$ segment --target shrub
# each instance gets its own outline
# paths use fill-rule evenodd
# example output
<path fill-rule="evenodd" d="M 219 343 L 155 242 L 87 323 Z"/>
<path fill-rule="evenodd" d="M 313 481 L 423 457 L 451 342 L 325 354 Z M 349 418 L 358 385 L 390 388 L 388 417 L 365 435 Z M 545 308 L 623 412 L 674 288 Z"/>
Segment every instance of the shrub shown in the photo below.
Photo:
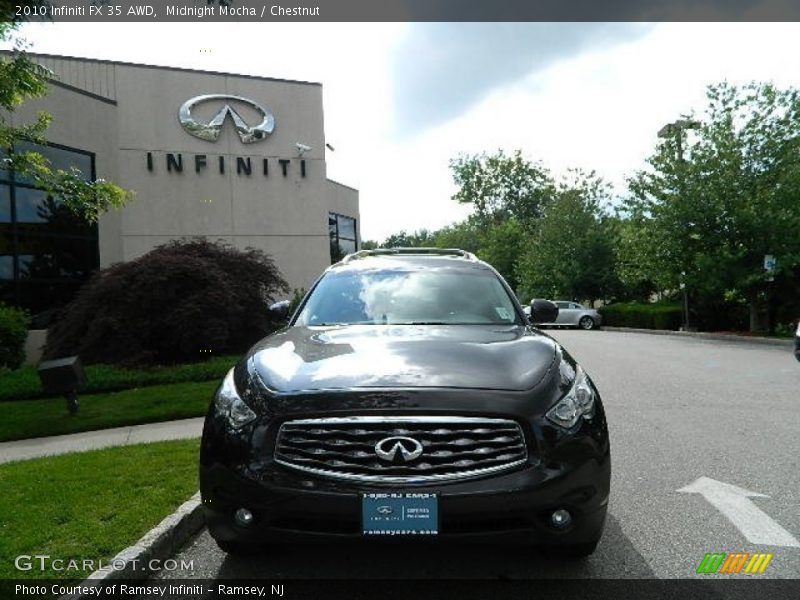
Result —
<path fill-rule="evenodd" d="M 107 363 L 127 365 L 166 364 L 200 361 L 212 355 L 240 353 L 279 325 L 272 322 L 267 307 L 277 293 L 288 291 L 288 286 L 270 257 L 257 249 L 238 250 L 223 243 L 214 243 L 204 239 L 168 242 L 134 261 L 114 265 L 99 272 L 81 288 L 50 330 L 45 350 L 45 358 L 77 354 L 87 363 Z"/>
<path fill-rule="evenodd" d="M 645 329 L 678 330 L 682 322 L 682 310 L 680 305 L 660 303 L 640 303 L 632 302 L 607 305 L 598 309 L 603 317 L 603 323 L 609 326 L 628 327 Z"/>
<path fill-rule="evenodd" d="M 293 292 L 289 307 L 289 316 L 293 315 L 307 293 L 305 287 L 298 288 L 294 288 Z"/>
<path fill-rule="evenodd" d="M 24 347 L 30 323 L 30 316 L 26 311 L 0 303 L 0 371 L 6 369 L 15 370 L 24 362 L 25 356 Z"/>

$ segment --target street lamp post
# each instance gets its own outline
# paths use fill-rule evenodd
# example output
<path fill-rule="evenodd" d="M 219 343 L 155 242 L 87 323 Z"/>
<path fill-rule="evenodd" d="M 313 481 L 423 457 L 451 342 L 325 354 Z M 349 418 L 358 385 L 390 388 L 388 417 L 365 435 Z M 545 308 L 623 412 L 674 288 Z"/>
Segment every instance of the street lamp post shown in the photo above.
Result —
<path fill-rule="evenodd" d="M 689 311 L 688 298 L 685 280 L 685 271 L 682 271 L 681 274 L 682 280 L 680 283 L 680 287 L 682 291 L 683 297 L 683 319 L 684 323 L 683 327 L 683 331 L 689 331 L 689 324 L 690 320 L 689 315 Z"/>
<path fill-rule="evenodd" d="M 683 139 L 686 130 L 699 128 L 702 124 L 698 121 L 689 119 L 679 119 L 672 123 L 667 124 L 659 130 L 658 136 L 663 139 L 668 139 L 673 138 L 676 143 L 677 157 L 679 164 L 683 164 L 685 160 L 683 154 Z M 688 298 L 688 292 L 685 280 L 685 271 L 682 271 L 682 281 L 679 283 L 683 293 L 684 315 L 683 319 L 684 323 L 682 329 L 687 332 L 691 328 Z M 681 183 L 681 193 L 684 193 L 685 187 L 685 177 L 682 171 L 680 175 Z"/>

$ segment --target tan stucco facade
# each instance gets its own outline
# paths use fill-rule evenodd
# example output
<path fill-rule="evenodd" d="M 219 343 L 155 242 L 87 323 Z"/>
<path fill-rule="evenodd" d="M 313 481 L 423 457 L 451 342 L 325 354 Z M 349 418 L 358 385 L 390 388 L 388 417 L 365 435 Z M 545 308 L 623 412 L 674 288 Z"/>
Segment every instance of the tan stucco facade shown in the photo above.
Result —
<path fill-rule="evenodd" d="M 53 114 L 48 141 L 95 154 L 96 177 L 108 179 L 135 192 L 135 198 L 124 208 L 102 216 L 99 228 L 100 266 L 132 259 L 169 240 L 198 235 L 224 240 L 240 248 L 255 247 L 271 254 L 292 288 L 308 287 L 330 261 L 328 217 L 329 211 L 359 219 L 357 190 L 328 180 L 326 174 L 322 89 L 319 84 L 81 59 L 37 55 L 36 60 L 53 71 L 56 79 L 47 97 L 26 103 L 13 117 L 15 124 L 27 121 L 40 109 Z M 207 93 L 244 97 L 266 106 L 274 116 L 274 131 L 263 140 L 245 145 L 228 117 L 216 142 L 196 138 L 185 131 L 178 119 L 179 106 L 190 99 Z M 211 119 L 227 101 L 210 101 L 197 105 L 194 115 L 198 120 Z M 250 105 L 231 103 L 248 125 L 258 123 L 260 117 Z M 311 148 L 300 151 L 298 143 Z M 168 169 L 167 154 L 173 159 Z"/>

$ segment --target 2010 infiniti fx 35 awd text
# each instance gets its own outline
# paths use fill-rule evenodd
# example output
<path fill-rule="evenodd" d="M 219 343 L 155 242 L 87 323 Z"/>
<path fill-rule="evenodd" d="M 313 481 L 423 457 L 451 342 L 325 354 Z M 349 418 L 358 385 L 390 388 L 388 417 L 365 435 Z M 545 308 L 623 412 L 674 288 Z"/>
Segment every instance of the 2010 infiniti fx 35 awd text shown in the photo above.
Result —
<path fill-rule="evenodd" d="M 200 458 L 201 493 L 209 532 L 225 552 L 247 552 L 263 542 L 365 538 L 365 543 L 382 538 L 492 540 L 546 545 L 569 556 L 593 553 L 603 531 L 609 495 L 610 461 L 607 425 L 599 394 L 589 376 L 555 340 L 531 327 L 508 285 L 491 266 L 460 250 L 359 251 L 324 271 L 286 326 L 261 341 L 227 374 L 217 391 L 205 421 Z M 539 321 L 554 322 L 557 308 L 547 301 L 535 301 L 531 311 Z M 285 303 L 271 308 L 286 311 Z"/>

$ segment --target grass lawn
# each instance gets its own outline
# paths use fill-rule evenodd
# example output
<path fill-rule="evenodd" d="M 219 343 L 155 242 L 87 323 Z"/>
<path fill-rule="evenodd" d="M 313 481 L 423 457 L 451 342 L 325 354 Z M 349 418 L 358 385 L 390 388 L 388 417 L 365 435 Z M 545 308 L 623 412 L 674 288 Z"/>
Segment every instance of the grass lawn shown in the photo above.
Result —
<path fill-rule="evenodd" d="M 201 416 L 206 414 L 213 393 L 219 381 L 209 381 L 152 386 L 111 393 L 80 396 L 78 414 L 69 416 L 64 398 L 0 402 L 0 441 L 74 433 L 91 430 Z"/>
<path fill-rule="evenodd" d="M 205 361 L 191 364 L 129 369 L 103 364 L 88 365 L 84 367 L 87 379 L 86 387 L 82 390 L 82 394 L 115 391 L 152 385 L 215 380 L 219 381 L 240 357 L 236 356 L 221 356 L 211 358 Z M 34 367 L 23 367 L 14 371 L 4 373 L 0 372 L 0 401 L 47 397 L 42 389 L 38 374 Z"/>
<path fill-rule="evenodd" d="M 0 567 L 0 578 L 85 578 L 90 572 L 76 571 L 37 570 L 17 571 L 13 560 L 20 555 L 50 555 L 51 559 L 62 558 L 65 566 L 69 559 L 103 561 L 106 565 L 118 552 L 132 544 L 194 494 L 198 488 L 197 475 L 199 440 L 185 440 L 113 448 L 30 460 L 0 465 Z"/>

